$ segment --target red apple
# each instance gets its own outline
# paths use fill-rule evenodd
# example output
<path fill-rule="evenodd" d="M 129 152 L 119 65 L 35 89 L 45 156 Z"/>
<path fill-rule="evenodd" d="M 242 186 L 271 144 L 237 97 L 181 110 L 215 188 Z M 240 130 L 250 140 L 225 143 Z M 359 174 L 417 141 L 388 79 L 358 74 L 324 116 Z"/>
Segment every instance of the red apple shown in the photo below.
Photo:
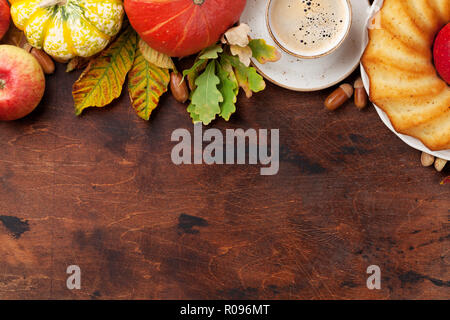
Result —
<path fill-rule="evenodd" d="M 0 120 L 15 120 L 23 117 L 32 112 L 42 99 L 45 88 L 45 78 L 41 67 L 35 58 L 25 50 L 11 45 L 0 45 Z"/>
<path fill-rule="evenodd" d="M 439 32 L 436 38 L 434 46 L 434 62 L 437 70 L 440 76 L 450 85 L 450 22 Z"/>
<path fill-rule="evenodd" d="M 0 41 L 7 31 L 8 31 L 10 23 L 10 9 L 8 3 L 4 0 L 0 0 Z"/>

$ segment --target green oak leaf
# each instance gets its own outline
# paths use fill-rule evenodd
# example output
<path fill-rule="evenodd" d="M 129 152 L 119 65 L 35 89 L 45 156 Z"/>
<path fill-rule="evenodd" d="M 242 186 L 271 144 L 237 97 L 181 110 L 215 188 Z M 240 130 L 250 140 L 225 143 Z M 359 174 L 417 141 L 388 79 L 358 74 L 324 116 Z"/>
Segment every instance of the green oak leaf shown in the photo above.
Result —
<path fill-rule="evenodd" d="M 222 58 L 233 66 L 235 73 L 237 79 L 240 87 L 242 87 L 245 92 L 247 97 L 250 98 L 254 92 L 259 92 L 265 90 L 266 85 L 262 76 L 258 74 L 255 68 L 245 66 L 237 57 L 226 54 L 222 54 Z"/>
<path fill-rule="evenodd" d="M 216 64 L 217 71 L 217 75 L 220 79 L 220 83 L 218 88 L 221 93 L 223 97 L 223 101 L 220 105 L 221 109 L 220 116 L 228 121 L 230 117 L 236 110 L 235 104 L 237 101 L 237 89 L 239 88 L 238 83 L 236 78 L 232 79 L 230 78 L 230 74 L 218 61 Z"/>
<path fill-rule="evenodd" d="M 196 89 L 195 81 L 199 74 L 199 73 L 205 69 L 208 62 L 207 60 L 197 60 L 191 68 L 183 71 L 183 78 L 187 77 L 189 87 L 192 91 Z"/>
<path fill-rule="evenodd" d="M 230 80 L 236 83 L 235 94 L 237 96 L 239 92 L 240 87 L 239 86 L 234 70 L 231 64 L 224 59 L 221 59 L 220 63 L 221 63 L 222 68 L 227 72 L 228 72 Z"/>
<path fill-rule="evenodd" d="M 198 59 L 190 69 L 187 69 L 183 71 L 183 76 L 189 76 L 187 75 L 192 74 L 198 71 L 200 67 L 204 64 L 205 64 L 205 61 L 199 60 Z"/>
<path fill-rule="evenodd" d="M 187 108 L 187 112 L 188 111 L 193 121 L 193 123 L 201 122 L 201 121 L 198 114 L 196 113 L 195 112 L 195 104 L 194 106 L 191 102 Z"/>
<path fill-rule="evenodd" d="M 253 56 L 259 63 L 264 64 L 268 62 L 274 62 L 278 61 L 281 57 L 280 53 L 275 47 L 268 45 L 264 39 L 254 39 L 249 42 L 249 46 L 252 50 Z"/>
<path fill-rule="evenodd" d="M 216 115 L 221 113 L 220 104 L 223 100 L 223 96 L 216 86 L 220 83 L 220 79 L 216 75 L 215 61 L 210 61 L 204 72 L 196 79 L 195 83 L 197 87 L 192 95 L 191 104 L 193 105 L 192 109 L 194 113 L 198 115 L 198 119 L 207 125 L 216 118 Z"/>
<path fill-rule="evenodd" d="M 203 50 L 200 54 L 199 57 L 200 60 L 205 60 L 216 59 L 220 56 L 218 54 L 223 52 L 223 49 L 221 44 L 217 44 Z"/>

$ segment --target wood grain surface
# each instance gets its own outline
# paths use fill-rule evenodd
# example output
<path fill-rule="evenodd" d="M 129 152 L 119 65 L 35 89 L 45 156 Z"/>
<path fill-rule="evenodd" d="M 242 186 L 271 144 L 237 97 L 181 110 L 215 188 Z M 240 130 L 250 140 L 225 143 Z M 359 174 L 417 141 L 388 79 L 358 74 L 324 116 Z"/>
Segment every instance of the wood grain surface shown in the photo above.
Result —
<path fill-rule="evenodd" d="M 55 75 L 48 77 L 44 101 L 33 114 L 19 121 L 0 124 L 0 299 L 356 299 L 450 299 L 450 248 L 449 243 L 450 187 L 438 184 L 449 171 L 440 174 L 419 164 L 420 153 L 408 147 L 385 127 L 372 107 L 360 113 L 351 102 L 336 112 L 324 111 L 323 102 L 332 89 L 314 93 L 291 92 L 268 84 L 267 90 L 249 99 L 239 95 L 238 111 L 229 122 L 217 121 L 211 126 L 223 130 L 229 128 L 280 129 L 280 172 L 274 176 L 260 176 L 258 165 L 174 166 L 169 154 L 175 143 L 169 141 L 173 130 L 180 127 L 194 131 L 185 107 L 166 95 L 148 123 L 136 117 L 125 94 L 108 108 L 87 111 L 80 117 L 75 117 L 70 87 L 79 74 L 66 74 L 60 64 Z M 366 268 L 373 264 L 382 267 L 382 290 L 368 290 Z M 66 268 L 70 265 L 79 265 L 82 271 L 82 290 L 68 290 Z"/>

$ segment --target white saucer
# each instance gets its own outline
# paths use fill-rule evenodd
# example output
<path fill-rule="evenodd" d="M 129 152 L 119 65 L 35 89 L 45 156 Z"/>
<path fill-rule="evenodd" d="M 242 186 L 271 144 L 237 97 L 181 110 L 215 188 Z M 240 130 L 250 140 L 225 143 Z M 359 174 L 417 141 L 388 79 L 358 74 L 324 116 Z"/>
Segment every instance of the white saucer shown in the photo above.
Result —
<path fill-rule="evenodd" d="M 369 12 L 370 5 L 368 0 L 351 0 L 352 10 L 352 26 L 348 36 L 344 42 L 337 50 L 330 54 L 316 59 L 302 59 L 292 56 L 280 49 L 282 57 L 279 61 L 262 65 L 255 61 L 253 63 L 260 73 L 268 80 L 279 86 L 292 90 L 299 91 L 314 91 L 324 89 L 332 86 L 342 81 L 346 78 L 356 69 L 359 64 L 362 53 L 362 48 L 361 43 L 363 36 L 363 32 Z M 266 9 L 268 0 L 247 0 L 247 5 L 241 17 L 240 21 L 249 25 L 251 29 L 250 37 L 254 38 L 262 38 L 269 44 L 277 47 L 269 33 L 266 23 Z"/>

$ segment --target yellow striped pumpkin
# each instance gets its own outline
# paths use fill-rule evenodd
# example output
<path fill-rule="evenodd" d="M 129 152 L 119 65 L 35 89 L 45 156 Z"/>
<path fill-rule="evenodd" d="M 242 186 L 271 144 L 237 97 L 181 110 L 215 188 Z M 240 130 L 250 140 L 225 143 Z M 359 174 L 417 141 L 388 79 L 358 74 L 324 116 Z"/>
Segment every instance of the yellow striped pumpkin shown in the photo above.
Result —
<path fill-rule="evenodd" d="M 104 49 L 121 28 L 124 14 L 123 1 L 119 0 L 10 0 L 11 6 L 11 16 L 16 26 L 24 32 L 29 43 L 34 47 L 45 50 L 50 55 L 60 60 L 66 60 L 76 56 L 87 57 L 94 55 Z"/>

